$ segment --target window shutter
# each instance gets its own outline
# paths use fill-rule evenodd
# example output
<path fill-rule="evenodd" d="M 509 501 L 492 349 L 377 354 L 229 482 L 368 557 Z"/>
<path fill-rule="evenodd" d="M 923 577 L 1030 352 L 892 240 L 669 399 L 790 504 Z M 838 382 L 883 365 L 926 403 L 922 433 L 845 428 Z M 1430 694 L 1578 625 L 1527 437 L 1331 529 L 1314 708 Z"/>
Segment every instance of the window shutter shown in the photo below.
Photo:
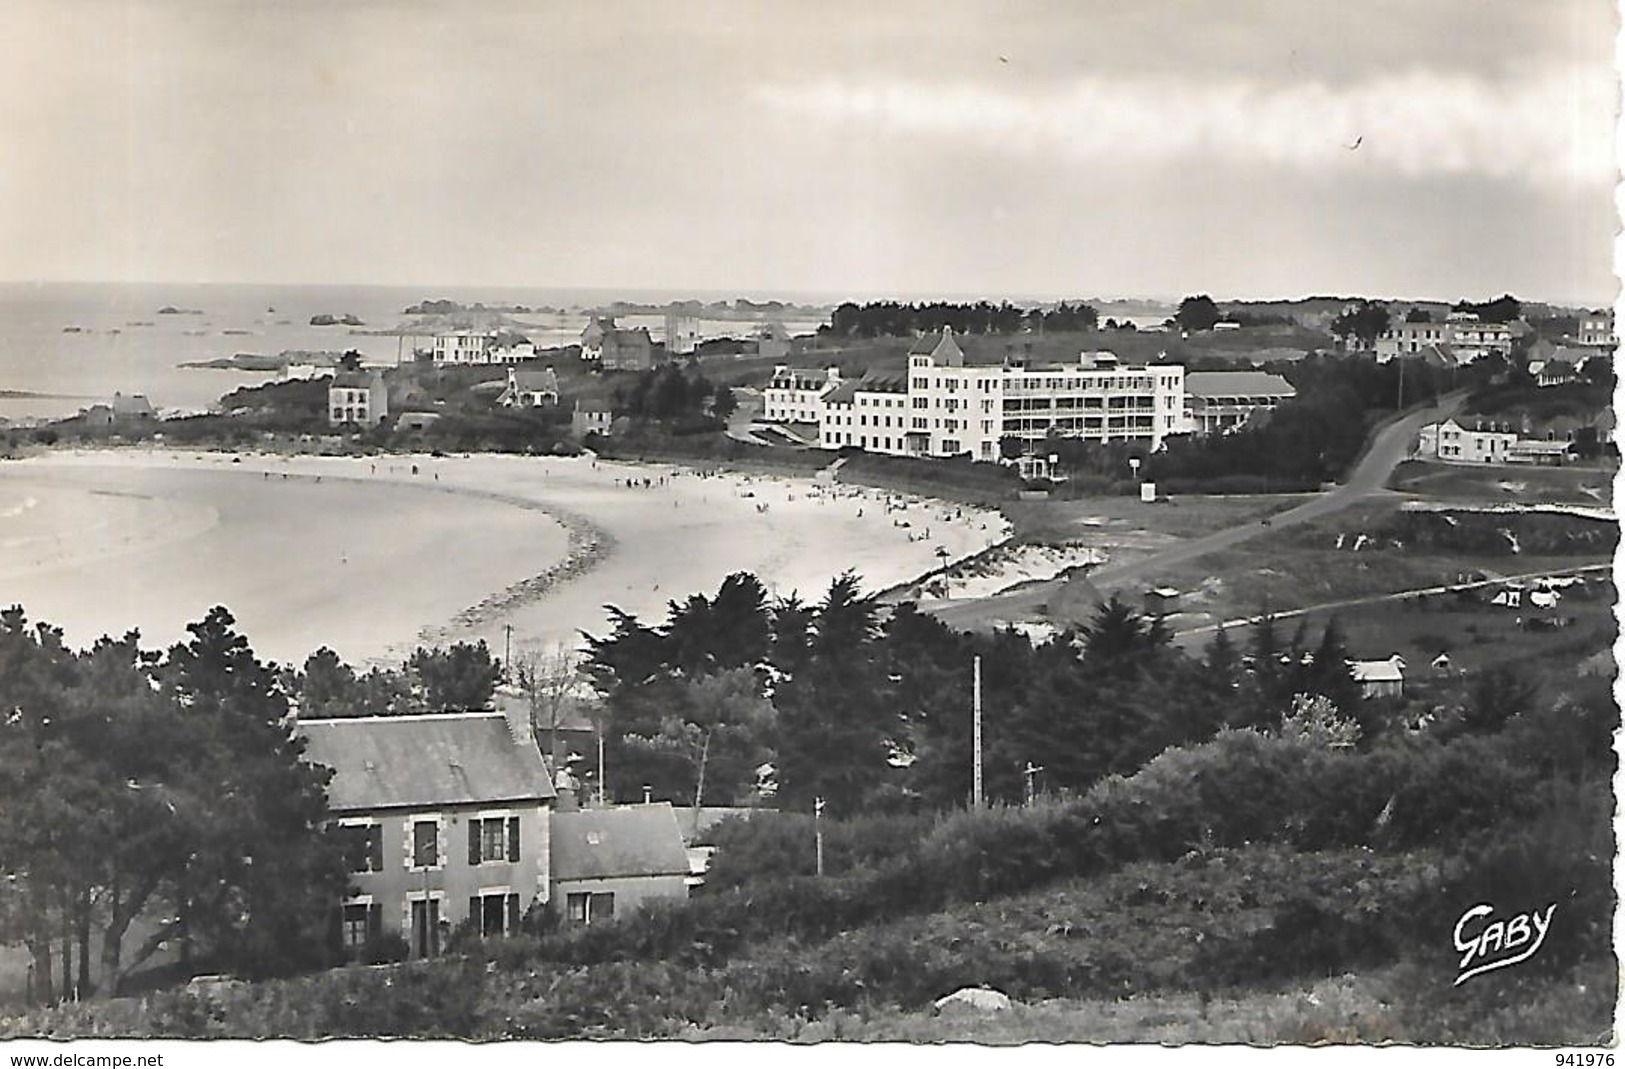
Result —
<path fill-rule="evenodd" d="M 375 903 L 368 905 L 367 920 L 368 939 L 375 940 L 381 937 L 382 908 L 380 904 Z"/>
<path fill-rule="evenodd" d="M 483 822 L 479 819 L 471 819 L 467 822 L 468 832 L 468 865 L 473 866 L 479 865 L 482 859 L 480 837 Z"/>
<path fill-rule="evenodd" d="M 468 917 L 475 935 L 483 935 L 483 919 L 480 908 L 481 900 L 479 896 L 473 895 L 468 898 Z"/>
<path fill-rule="evenodd" d="M 414 867 L 415 859 L 415 846 L 414 837 L 415 821 L 409 817 L 403 821 L 403 867 L 409 870 Z"/>
<path fill-rule="evenodd" d="M 432 863 L 437 867 L 442 867 L 448 864 L 448 834 L 446 818 L 438 815 L 434 817 L 435 837 L 435 855 Z"/>
<path fill-rule="evenodd" d="M 520 817 L 516 815 L 508 818 L 507 827 L 508 862 L 520 862 Z"/>
<path fill-rule="evenodd" d="M 507 896 L 507 919 L 506 934 L 512 935 L 518 933 L 520 922 L 519 897 L 518 893 L 511 893 Z"/>
<path fill-rule="evenodd" d="M 377 825 L 370 825 L 367 830 L 367 859 L 368 871 L 379 872 L 383 871 L 382 828 Z"/>

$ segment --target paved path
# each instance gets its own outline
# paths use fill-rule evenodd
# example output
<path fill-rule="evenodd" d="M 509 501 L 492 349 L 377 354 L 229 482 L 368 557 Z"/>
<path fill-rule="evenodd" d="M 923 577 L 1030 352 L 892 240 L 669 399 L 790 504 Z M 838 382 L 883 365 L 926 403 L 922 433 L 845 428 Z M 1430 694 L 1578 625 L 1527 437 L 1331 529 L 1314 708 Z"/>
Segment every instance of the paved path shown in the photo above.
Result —
<path fill-rule="evenodd" d="M 1458 411 L 1466 400 L 1466 390 L 1443 396 L 1436 405 L 1409 413 L 1380 430 L 1344 484 L 1258 523 L 1243 524 L 1187 540 L 1137 560 L 1100 566 L 1087 574 L 1096 587 L 1120 586 L 1151 574 L 1234 546 L 1274 530 L 1307 523 L 1342 510 L 1381 492 L 1394 469 L 1406 457 L 1420 427 L 1441 420 Z M 1056 579 L 1011 593 L 973 601 L 947 602 L 920 607 L 950 626 L 968 629 L 1032 615 L 1053 596 L 1067 580 Z"/>

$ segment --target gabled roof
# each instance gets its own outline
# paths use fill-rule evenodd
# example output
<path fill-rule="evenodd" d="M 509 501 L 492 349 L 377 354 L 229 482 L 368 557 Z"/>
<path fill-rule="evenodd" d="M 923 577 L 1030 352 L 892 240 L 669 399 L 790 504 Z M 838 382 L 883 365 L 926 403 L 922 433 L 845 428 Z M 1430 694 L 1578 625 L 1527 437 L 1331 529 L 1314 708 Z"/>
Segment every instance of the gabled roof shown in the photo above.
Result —
<path fill-rule="evenodd" d="M 652 340 L 646 327 L 636 328 L 613 328 L 605 331 L 603 340 L 605 344 L 633 344 L 652 345 Z"/>
<path fill-rule="evenodd" d="M 552 799 L 555 793 L 536 745 L 516 743 L 504 716 L 496 711 L 399 716 L 366 717 L 300 721 L 298 730 L 309 742 L 305 759 L 333 768 L 336 773 L 328 788 L 330 808 L 338 812 L 408 807 L 412 808 Z"/>
<path fill-rule="evenodd" d="M 939 364 L 952 365 L 965 359 L 963 351 L 954 339 L 951 328 L 939 334 L 926 334 L 918 338 L 909 350 L 909 355 L 929 355 Z"/>
<path fill-rule="evenodd" d="M 1404 663 L 1396 657 L 1385 660 L 1375 661 L 1350 661 L 1349 666 L 1353 679 L 1357 682 L 1403 682 Z"/>
<path fill-rule="evenodd" d="M 354 372 L 338 372 L 333 377 L 330 388 L 338 388 L 365 389 L 370 388 L 376 384 L 381 386 L 382 378 L 370 372 L 356 371 Z"/>
<path fill-rule="evenodd" d="M 558 380 L 554 369 L 548 368 L 541 370 L 518 370 L 510 369 L 511 380 L 518 390 L 558 393 Z"/>
<path fill-rule="evenodd" d="M 1188 371 L 1184 377 L 1185 393 L 1193 397 L 1236 396 L 1296 396 L 1295 388 L 1279 375 L 1256 371 L 1239 370 L 1235 371 Z"/>
<path fill-rule="evenodd" d="M 668 803 L 553 813 L 551 827 L 551 878 L 559 881 L 603 878 L 690 875 L 689 860 L 673 807 Z"/>
<path fill-rule="evenodd" d="M 124 395 L 115 392 L 112 403 L 112 411 L 117 415 L 132 415 L 143 416 L 155 414 L 153 407 L 145 395 L 138 394 L 132 395 Z"/>
<path fill-rule="evenodd" d="M 574 411 L 585 413 L 601 413 L 608 414 L 613 412 L 611 404 L 607 400 L 597 399 L 578 399 L 574 403 Z"/>

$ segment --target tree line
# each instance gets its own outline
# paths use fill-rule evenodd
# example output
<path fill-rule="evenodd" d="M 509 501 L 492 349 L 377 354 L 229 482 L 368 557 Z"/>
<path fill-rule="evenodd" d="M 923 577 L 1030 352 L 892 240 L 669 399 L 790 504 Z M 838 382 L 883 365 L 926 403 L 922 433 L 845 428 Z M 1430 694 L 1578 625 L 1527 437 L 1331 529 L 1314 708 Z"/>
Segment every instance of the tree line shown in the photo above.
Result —
<path fill-rule="evenodd" d="M 135 632 L 74 652 L 63 643 L 62 632 L 13 608 L 0 615 L 0 843 L 0 944 L 22 944 L 30 952 L 32 993 L 37 1000 L 115 992 L 129 975 L 163 949 L 176 950 L 181 960 L 256 977 L 324 964 L 328 917 L 349 879 L 341 851 L 327 829 L 326 785 L 331 772 L 303 760 L 304 743 L 293 732 L 288 695 L 276 670 L 258 660 L 223 607 L 188 627 L 189 638 L 163 651 L 143 649 Z"/>
<path fill-rule="evenodd" d="M 1297 396 L 1225 433 L 1201 436 L 1179 435 L 1166 438 L 1162 449 L 1153 453 L 1144 442 L 1103 443 L 1059 436 L 1049 438 L 1034 452 L 1057 457 L 1061 470 L 1072 477 L 1116 482 L 1130 478 L 1129 459 L 1141 460 L 1139 475 L 1169 492 L 1227 489 L 1231 492 L 1311 489 L 1323 482 L 1342 478 L 1360 455 L 1375 420 L 1398 407 L 1432 400 L 1453 387 L 1486 384 L 1507 369 L 1499 358 L 1485 358 L 1458 372 L 1437 367 L 1420 358 L 1396 359 L 1383 363 L 1347 354 L 1315 354 L 1300 360 L 1267 365 L 1264 369 L 1281 375 L 1295 388 Z M 1005 457 L 1019 456 L 1031 448 L 1020 439 L 1005 439 L 1000 446 Z"/>
<path fill-rule="evenodd" d="M 864 302 L 845 302 L 833 310 L 830 322 L 818 328 L 820 334 L 851 338 L 904 337 L 950 329 L 961 334 L 1006 334 L 1026 330 L 1071 331 L 1093 330 L 1098 326 L 1099 318 L 1096 309 L 1086 303 L 1062 302 L 1050 308 L 1022 308 L 1003 301 L 996 305 L 986 301 L 967 303 L 938 302 L 904 303 L 893 301 Z"/>
<path fill-rule="evenodd" d="M 733 413 L 736 403 L 730 388 L 721 383 L 714 383 L 702 373 L 689 374 L 676 365 L 668 365 L 640 373 L 628 383 L 617 384 L 612 393 L 614 410 L 637 420 L 659 422 L 674 430 L 720 430 L 720 422 Z"/>
<path fill-rule="evenodd" d="M 1393 708 L 1364 700 L 1349 671 L 1346 644 L 1335 619 L 1318 634 L 1281 635 L 1267 614 L 1239 638 L 1221 629 L 1198 657 L 1177 650 L 1164 624 L 1113 597 L 1087 625 L 1038 643 L 1013 629 L 986 635 L 958 633 L 906 603 L 885 611 L 849 574 L 834 581 L 820 602 L 809 604 L 794 596 L 769 598 L 754 575 L 730 575 L 712 599 L 699 594 L 669 605 L 665 621 L 649 624 L 613 607 L 610 632 L 587 638 L 583 670 L 600 697 L 608 786 L 612 798 L 641 797 L 643 786 L 681 803 L 744 804 L 761 801 L 764 786 L 784 807 L 805 810 L 822 797 L 833 812 L 941 810 L 965 805 L 972 787 L 972 672 L 980 657 L 985 715 L 984 784 L 988 798 L 1018 803 L 1035 784 L 1053 792 L 1081 792 L 1108 774 L 1128 774 L 1168 747 L 1201 742 L 1225 727 L 1279 728 L 1288 715 L 1349 725 L 1365 747 L 1395 730 Z"/>

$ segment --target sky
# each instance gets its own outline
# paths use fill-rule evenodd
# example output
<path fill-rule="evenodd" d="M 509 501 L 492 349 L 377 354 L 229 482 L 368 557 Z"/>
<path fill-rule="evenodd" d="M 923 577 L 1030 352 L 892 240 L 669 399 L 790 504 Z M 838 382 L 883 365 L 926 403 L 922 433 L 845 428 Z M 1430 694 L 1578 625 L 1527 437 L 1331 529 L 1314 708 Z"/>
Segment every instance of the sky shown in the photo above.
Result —
<path fill-rule="evenodd" d="M 1514 293 L 1526 299 L 1598 305 L 1614 301 L 1616 13 L 1611 0 L 1149 0 L 661 2 L 94 0 L 9 0 L 0 7 L 0 39 L 19 43 L 0 67 L 0 280 L 330 283 L 608 289 L 835 296 L 1257 298 L 1331 294 L 1447 299 Z"/>

